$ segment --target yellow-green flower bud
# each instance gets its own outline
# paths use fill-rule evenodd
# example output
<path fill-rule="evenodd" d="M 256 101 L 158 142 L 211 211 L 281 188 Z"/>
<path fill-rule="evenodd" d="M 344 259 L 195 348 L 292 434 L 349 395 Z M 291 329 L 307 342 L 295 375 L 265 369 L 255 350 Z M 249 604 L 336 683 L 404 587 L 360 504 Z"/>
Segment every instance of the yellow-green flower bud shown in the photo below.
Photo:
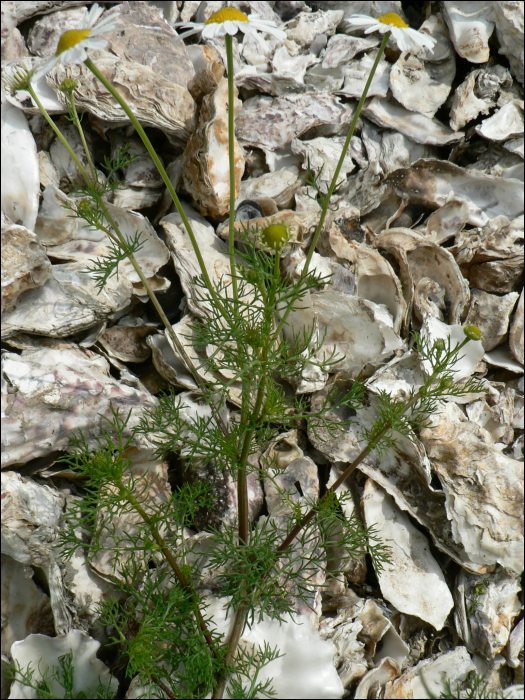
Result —
<path fill-rule="evenodd" d="M 434 345 L 435 349 L 441 352 L 445 350 L 445 343 L 444 339 L 440 338 L 436 340 Z"/>
<path fill-rule="evenodd" d="M 78 87 L 78 81 L 77 81 L 73 79 L 64 79 L 58 88 L 61 91 L 65 93 L 70 93 Z"/>
<path fill-rule="evenodd" d="M 454 383 L 453 379 L 450 377 L 445 377 L 440 380 L 440 388 L 444 390 L 449 389 L 453 387 Z"/>
<path fill-rule="evenodd" d="M 475 341 L 479 341 L 482 339 L 483 335 L 481 331 L 477 326 L 473 325 L 468 325 L 463 328 L 464 335 L 469 339 Z"/>
<path fill-rule="evenodd" d="M 282 251 L 288 244 L 290 237 L 290 232 L 287 226 L 281 223 L 272 223 L 261 231 L 260 236 L 260 241 L 262 246 L 269 251 Z"/>

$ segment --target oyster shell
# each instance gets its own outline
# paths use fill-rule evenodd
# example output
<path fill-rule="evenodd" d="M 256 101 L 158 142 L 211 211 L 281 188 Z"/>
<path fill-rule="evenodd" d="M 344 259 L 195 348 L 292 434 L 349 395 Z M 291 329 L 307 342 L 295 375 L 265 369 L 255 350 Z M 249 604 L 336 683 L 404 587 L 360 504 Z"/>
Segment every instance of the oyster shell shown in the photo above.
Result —
<path fill-rule="evenodd" d="M 489 40 L 494 29 L 493 14 L 493 3 L 488 1 L 477 2 L 470 10 L 463 3 L 456 1 L 448 1 L 443 3 L 443 16 L 449 28 L 452 41 L 459 56 L 473 63 L 486 63 L 490 56 Z"/>
<path fill-rule="evenodd" d="M 35 684 L 42 680 L 45 669 L 48 665 L 57 671 L 60 667 L 60 658 L 72 651 L 73 680 L 72 693 L 95 691 L 100 684 L 114 694 L 118 688 L 118 679 L 111 675 L 105 664 L 95 656 L 101 644 L 77 628 L 65 634 L 60 633 L 55 637 L 50 637 L 40 634 L 31 634 L 23 641 L 15 642 L 11 648 L 11 656 L 25 672 L 30 664 L 34 672 L 32 679 Z M 25 688 L 19 681 L 13 681 L 9 698 L 25 697 L 30 698 L 38 698 L 37 690 Z"/>
<path fill-rule="evenodd" d="M 243 146 L 249 145 L 272 151 L 283 148 L 293 140 L 316 126 L 324 124 L 341 126 L 350 121 L 354 109 L 340 103 L 339 98 L 324 94 L 313 95 L 292 95 L 274 98 L 263 96 L 258 96 L 245 100 L 242 111 L 236 122 L 236 135 Z"/>
<path fill-rule="evenodd" d="M 97 67 L 116 89 L 123 92 L 130 107 L 142 125 L 154 127 L 162 130 L 175 145 L 184 145 L 195 128 L 195 103 L 186 87 L 176 84 L 150 68 L 135 62 L 127 61 L 123 63 L 120 59 L 105 52 L 96 59 Z M 116 126 L 128 125 L 129 121 L 122 109 L 110 94 L 99 82 L 84 64 L 71 63 L 66 66 L 59 64 L 47 77 L 48 84 L 57 91 L 58 98 L 64 100 L 63 93 L 58 92 L 58 86 L 66 79 L 76 80 L 80 86 L 75 90 L 76 109 L 85 111 Z"/>
<path fill-rule="evenodd" d="M 455 591 L 456 608 L 455 619 L 458 632 L 468 648 L 481 654 L 488 662 L 502 652 L 508 641 L 514 620 L 520 612 L 521 607 L 518 594 L 521 589 L 520 581 L 515 575 L 511 575 L 499 566 L 495 572 L 479 577 L 470 575 L 463 571 L 459 573 Z"/>
<path fill-rule="evenodd" d="M 499 452 L 494 445 L 488 433 L 466 418 L 461 410 L 454 403 L 447 403 L 440 414 L 436 415 L 434 427 L 422 429 L 421 436 L 434 470 L 439 476 L 446 498 L 447 517 L 451 520 L 454 537 L 461 542 L 471 558 L 479 564 L 494 565 L 498 563 L 519 575 L 523 570 L 523 543 L 522 526 L 523 512 L 521 500 L 523 475 L 523 465 Z"/>
<path fill-rule="evenodd" d="M 419 113 L 428 118 L 432 118 L 448 97 L 456 73 L 455 56 L 438 63 L 432 63 L 424 61 L 419 57 L 409 52 L 404 52 L 393 66 L 390 75 L 390 86 L 393 96 L 402 106 L 411 111 Z"/>
<path fill-rule="evenodd" d="M 61 572 L 57 560 L 57 553 L 54 547 L 57 543 L 59 525 L 65 503 L 65 498 L 49 487 L 24 478 L 17 473 L 3 471 L 2 476 L 2 552 L 22 564 L 36 566 L 43 570 L 48 583 L 56 633 L 61 634 L 71 631 L 72 619 L 66 601 Z"/>
<path fill-rule="evenodd" d="M 512 354 L 522 364 L 524 364 L 524 296 L 524 292 L 522 291 L 518 305 L 511 324 L 509 339 L 509 343 Z"/>
<path fill-rule="evenodd" d="M 469 122 L 475 119 L 481 114 L 485 115 L 496 105 L 498 96 L 501 90 L 512 86 L 512 79 L 508 69 L 498 64 L 489 63 L 483 68 L 472 70 L 455 91 L 450 111 L 450 126 L 455 130 L 461 129 Z"/>
<path fill-rule="evenodd" d="M 442 146 L 463 140 L 464 134 L 460 132 L 454 132 L 436 119 L 432 118 L 410 111 L 393 100 L 374 97 L 363 109 L 362 114 L 380 127 L 394 129 L 417 143 L 438 146 Z"/>
<path fill-rule="evenodd" d="M 110 376 L 108 363 L 104 358 L 70 344 L 47 340 L 48 347 L 43 346 L 25 349 L 21 354 L 7 353 L 3 356 L 3 401 L 2 461 L 4 468 L 16 464 L 24 464 L 31 460 L 65 448 L 71 435 L 79 429 L 84 429 L 89 445 L 96 445 L 94 438 L 100 434 L 100 412 L 110 416 L 109 404 L 126 411 L 133 410 L 128 427 L 130 431 L 138 422 L 138 415 L 144 407 L 155 405 L 156 399 L 147 392 L 129 387 Z M 77 400 L 72 403 L 73 394 Z"/>
<path fill-rule="evenodd" d="M 438 630 L 442 629 L 450 612 L 454 605 L 453 599 L 440 567 L 430 552 L 427 539 L 411 523 L 409 518 L 397 506 L 392 498 L 379 486 L 370 479 L 366 482 L 362 498 L 362 505 L 367 526 L 375 527 L 381 538 L 391 549 L 390 560 L 378 576 L 379 583 L 383 596 L 400 611 L 415 616 L 430 623 Z"/>
<path fill-rule="evenodd" d="M 498 53 L 507 57 L 513 74 L 522 85 L 524 81 L 523 24 L 523 7 L 517 2 L 508 2 L 504 3 L 493 3 L 493 10 L 496 26 L 496 33 L 500 46 Z"/>
<path fill-rule="evenodd" d="M 483 336 L 482 341 L 485 350 L 489 351 L 504 342 L 507 338 L 511 314 L 519 297 L 518 293 L 514 292 L 506 295 L 498 296 L 474 288 L 471 292 L 471 300 L 468 314 L 464 324 L 477 326 L 482 332 Z"/>
<path fill-rule="evenodd" d="M 185 187 L 199 207 L 201 214 L 216 217 L 227 213 L 229 209 L 230 192 L 228 138 L 228 84 L 226 78 L 221 78 L 215 91 L 211 94 L 204 97 L 202 101 L 197 129 L 191 136 L 182 157 L 182 177 Z M 235 195 L 239 194 L 241 180 L 244 170 L 244 160 L 239 146 L 235 139 L 234 143 L 235 173 Z M 234 111 L 237 117 L 241 108 L 240 100 L 234 100 Z"/>
<path fill-rule="evenodd" d="M 76 209 L 79 204 L 78 199 L 66 196 L 53 185 L 49 185 L 44 192 L 43 201 L 35 228 L 36 234 L 48 253 L 55 259 L 87 262 L 102 257 L 108 256 L 112 245 L 110 238 L 105 233 L 95 229 L 83 218 L 69 216 L 66 211 L 67 206 Z M 106 202 L 107 209 L 116 222 L 125 239 L 131 241 L 140 236 L 141 247 L 136 251 L 135 256 L 146 278 L 152 278 L 169 260 L 169 252 L 164 244 L 159 238 L 149 220 L 139 213 L 121 209 Z M 118 266 L 119 275 L 133 283 L 140 283 L 140 277 L 127 257 Z"/>
<path fill-rule="evenodd" d="M 494 294 L 505 294 L 514 291 L 522 273 L 523 265 L 522 249 L 523 245 L 523 215 L 511 221 L 505 216 L 496 216 L 485 225 L 474 232 L 470 230 L 461 232 L 457 235 L 454 246 L 449 249 L 468 278 L 472 287 Z"/>
<path fill-rule="evenodd" d="M 412 697 L 416 698 L 431 698 L 436 693 L 442 692 L 444 676 L 453 688 L 466 678 L 469 672 L 475 670 L 474 664 L 465 647 L 460 646 L 453 650 L 422 661 L 412 668 L 408 669 L 396 680 L 387 684 L 384 697 L 388 699 Z"/>
<path fill-rule="evenodd" d="M 286 23 L 284 29 L 289 39 L 295 41 L 300 47 L 304 48 L 309 46 L 319 34 L 324 34 L 328 37 L 334 35 L 338 26 L 343 18 L 344 14 L 341 10 L 324 10 L 311 13 L 301 13 Z"/>
<path fill-rule="evenodd" d="M 409 201 L 433 209 L 443 206 L 452 196 L 458 199 L 462 199 L 468 204 L 470 212 L 469 223 L 475 226 L 483 226 L 496 217 L 503 215 L 513 219 L 523 214 L 523 185 L 518 180 L 493 177 L 474 171 L 464 169 L 446 161 L 430 160 L 419 160 L 409 168 L 396 171 L 387 177 L 386 182 L 392 185 L 398 193 Z"/>
<path fill-rule="evenodd" d="M 475 127 L 476 132 L 485 138 L 495 141 L 504 141 L 512 137 L 522 136 L 524 131 L 524 125 L 523 108 L 516 99 L 507 103 L 493 114 L 490 118 L 483 120 L 480 125 Z"/>
<path fill-rule="evenodd" d="M 33 633 L 54 634 L 54 627 L 53 616 L 49 597 L 37 585 L 33 579 L 34 573 L 31 567 L 20 563 L 6 554 L 1 554 L 2 589 L 2 614 L 4 618 L 2 634 L 2 654 L 7 655 L 13 643 Z"/>
<path fill-rule="evenodd" d="M 442 295 L 441 310 L 446 316 L 446 321 L 453 324 L 459 322 L 463 316 L 469 301 L 469 290 L 468 285 L 451 253 L 447 250 L 428 240 L 418 232 L 402 228 L 392 228 L 377 236 L 373 242 L 375 248 L 385 250 L 394 255 L 401 267 L 401 281 L 403 285 L 405 298 L 410 309 L 412 303 L 414 290 L 417 289 L 422 280 L 429 279 L 437 284 L 438 294 Z M 431 300 L 436 294 L 436 287 L 428 288 L 431 292 Z M 439 305 L 439 295 L 436 299 Z"/>
<path fill-rule="evenodd" d="M 2 184 L 1 207 L 3 213 L 10 218 L 13 223 L 19 224 L 34 232 L 38 209 L 40 188 L 39 167 L 35 140 L 30 130 L 26 117 L 22 111 L 3 99 L 1 108 Z"/>
<path fill-rule="evenodd" d="M 28 290 L 38 288 L 45 284 L 52 275 L 51 264 L 36 236 L 33 232 L 22 226 L 13 224 L 2 212 L 1 245 L 2 267 L 1 290 L 1 307 L 2 313 L 14 306 L 21 294 Z"/>

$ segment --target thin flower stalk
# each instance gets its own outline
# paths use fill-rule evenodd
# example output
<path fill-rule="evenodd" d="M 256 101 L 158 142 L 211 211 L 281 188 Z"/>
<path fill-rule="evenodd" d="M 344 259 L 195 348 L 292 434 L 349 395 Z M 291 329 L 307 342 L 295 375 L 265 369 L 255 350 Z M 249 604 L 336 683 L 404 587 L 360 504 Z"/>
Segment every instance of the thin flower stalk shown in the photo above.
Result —
<path fill-rule="evenodd" d="M 97 175 L 91 159 L 81 124 L 76 109 L 72 93 L 69 96 L 75 124 L 79 132 L 88 161 L 93 175 L 92 179 L 59 129 L 39 100 L 30 82 L 29 81 L 26 88 L 57 137 L 65 147 L 80 171 L 91 193 L 113 230 L 99 224 L 98 227 L 124 250 L 133 267 L 137 273 L 146 291 L 165 327 L 170 339 L 182 358 L 198 387 L 203 387 L 205 383 L 199 375 L 192 361 L 175 332 L 135 256 L 129 249 L 126 241 L 122 235 L 118 226 L 105 205 L 103 199 L 95 186 Z M 213 404 L 212 408 L 219 423 L 226 433 L 226 425 Z"/>
<path fill-rule="evenodd" d="M 88 57 L 84 63 L 117 101 L 129 118 L 147 150 L 164 182 L 181 217 L 195 252 L 204 281 L 209 292 L 215 303 L 226 317 L 227 313 L 221 301 L 218 297 L 211 282 L 195 236 L 188 219 L 183 209 L 179 199 L 161 162 L 147 135 L 126 102 L 112 85 L 98 69 Z"/>
<path fill-rule="evenodd" d="M 309 266 L 322 231 L 332 195 L 338 182 L 339 175 L 345 158 L 361 112 L 363 107 L 374 76 L 389 39 L 391 32 L 386 32 L 384 36 L 361 97 L 358 104 L 353 118 L 333 177 L 327 193 L 324 199 L 319 221 L 313 237 L 305 263 L 299 279 L 298 284 L 302 282 L 308 274 Z M 274 334 L 274 339 L 277 339 L 280 335 L 292 310 L 291 304 L 285 311 L 281 320 Z"/>
<path fill-rule="evenodd" d="M 229 254 L 231 273 L 232 286 L 234 299 L 238 301 L 238 286 L 236 270 L 235 253 L 235 233 L 234 229 L 236 186 L 234 141 L 235 137 L 234 126 L 234 90 L 232 36 L 227 33 L 225 37 L 227 60 L 228 82 L 228 139 L 229 161 L 230 193 L 229 222 Z"/>

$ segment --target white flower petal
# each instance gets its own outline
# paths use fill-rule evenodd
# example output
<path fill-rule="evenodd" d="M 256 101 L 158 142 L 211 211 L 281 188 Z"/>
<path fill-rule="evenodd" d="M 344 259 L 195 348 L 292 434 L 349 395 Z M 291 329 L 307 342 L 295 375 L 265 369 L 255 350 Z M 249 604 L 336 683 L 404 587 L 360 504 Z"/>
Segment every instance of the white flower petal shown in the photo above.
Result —
<path fill-rule="evenodd" d="M 98 5 L 99 4 L 94 4 L 91 8 L 87 16 L 85 26 L 81 27 L 86 29 L 92 27 L 103 13 L 103 8 Z"/>

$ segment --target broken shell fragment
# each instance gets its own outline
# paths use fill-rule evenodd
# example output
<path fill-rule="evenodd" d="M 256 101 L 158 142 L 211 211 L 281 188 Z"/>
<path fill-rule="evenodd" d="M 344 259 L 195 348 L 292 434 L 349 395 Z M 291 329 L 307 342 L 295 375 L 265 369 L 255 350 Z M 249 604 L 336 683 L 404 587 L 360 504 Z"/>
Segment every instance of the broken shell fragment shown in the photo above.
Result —
<path fill-rule="evenodd" d="M 524 365 L 524 292 L 522 291 L 518 305 L 511 324 L 509 339 L 510 350 L 517 361 Z"/>

